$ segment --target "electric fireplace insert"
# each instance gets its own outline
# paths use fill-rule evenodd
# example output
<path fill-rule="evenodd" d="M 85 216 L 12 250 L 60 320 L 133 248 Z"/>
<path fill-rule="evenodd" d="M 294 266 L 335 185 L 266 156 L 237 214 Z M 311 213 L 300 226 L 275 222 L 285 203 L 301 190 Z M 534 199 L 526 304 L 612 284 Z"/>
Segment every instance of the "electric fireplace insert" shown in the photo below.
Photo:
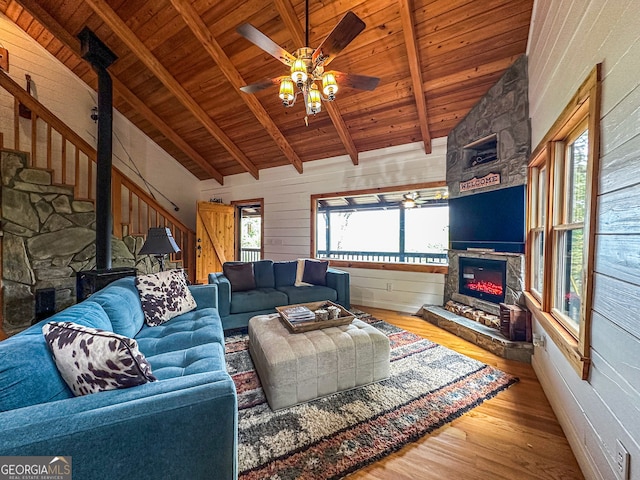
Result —
<path fill-rule="evenodd" d="M 506 286 L 506 261 L 464 257 L 460 255 L 459 260 L 459 293 L 463 295 L 474 297 L 485 301 L 498 304 L 504 302 Z"/>

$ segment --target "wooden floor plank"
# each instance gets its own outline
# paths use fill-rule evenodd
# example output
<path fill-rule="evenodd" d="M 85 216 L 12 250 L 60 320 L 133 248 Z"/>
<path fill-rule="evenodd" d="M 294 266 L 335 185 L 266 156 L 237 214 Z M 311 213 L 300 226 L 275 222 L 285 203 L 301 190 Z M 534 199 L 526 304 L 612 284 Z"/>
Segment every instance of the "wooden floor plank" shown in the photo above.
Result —
<path fill-rule="evenodd" d="M 520 382 L 445 426 L 381 460 L 350 475 L 349 479 L 385 480 L 446 479 L 485 480 L 515 479 L 544 480 L 580 480 L 584 478 L 562 430 L 530 365 L 498 357 L 417 317 L 404 313 L 368 307 L 355 307 L 386 321 L 463 354 L 493 366 L 520 378 Z"/>

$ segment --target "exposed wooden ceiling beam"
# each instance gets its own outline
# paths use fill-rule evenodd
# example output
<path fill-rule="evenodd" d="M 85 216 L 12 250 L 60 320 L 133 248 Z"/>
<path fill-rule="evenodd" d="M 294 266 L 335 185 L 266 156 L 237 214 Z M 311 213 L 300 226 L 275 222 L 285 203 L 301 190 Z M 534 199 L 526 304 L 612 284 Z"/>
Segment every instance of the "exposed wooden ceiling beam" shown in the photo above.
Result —
<path fill-rule="evenodd" d="M 223 175 L 195 150 L 178 134 L 158 116 L 130 90 L 112 74 L 113 86 L 119 95 L 142 115 L 170 141 L 201 168 L 215 179 L 218 183 L 223 184 Z M 17 0 L 31 16 L 78 57 L 81 58 L 80 41 L 72 35 L 34 0 Z"/>
<path fill-rule="evenodd" d="M 431 153 L 431 137 L 429 129 L 427 110 L 427 105 L 425 93 L 422 87 L 423 83 L 417 42 L 414 25 L 413 4 L 412 0 L 400 0 L 400 11 L 402 28 L 406 46 L 413 88 L 419 120 L 420 128 L 424 145 L 425 153 Z"/>
<path fill-rule="evenodd" d="M 170 0 L 174 7 L 182 17 L 185 22 L 218 66 L 231 85 L 237 90 L 241 98 L 264 128 L 273 139 L 289 161 L 300 174 L 303 170 L 303 165 L 301 160 L 259 101 L 255 96 L 240 92 L 240 88 L 247 84 L 244 80 L 193 6 L 186 0 Z"/>
<path fill-rule="evenodd" d="M 207 130 L 233 157 L 247 171 L 255 178 L 259 178 L 258 169 L 251 161 L 211 118 L 198 103 L 140 40 L 135 34 L 117 14 L 105 0 L 86 0 L 87 4 L 93 9 L 96 14 L 127 46 L 167 88 L 200 122 Z"/>
<path fill-rule="evenodd" d="M 359 162 L 358 151 L 337 106 L 334 102 L 323 102 L 325 107 L 344 146 L 354 165 L 358 165 Z M 296 45 L 304 46 L 305 40 L 305 36 L 304 31 L 298 19 L 295 15 L 290 0 L 273 0 L 276 7 L 284 23 L 288 29 Z"/>

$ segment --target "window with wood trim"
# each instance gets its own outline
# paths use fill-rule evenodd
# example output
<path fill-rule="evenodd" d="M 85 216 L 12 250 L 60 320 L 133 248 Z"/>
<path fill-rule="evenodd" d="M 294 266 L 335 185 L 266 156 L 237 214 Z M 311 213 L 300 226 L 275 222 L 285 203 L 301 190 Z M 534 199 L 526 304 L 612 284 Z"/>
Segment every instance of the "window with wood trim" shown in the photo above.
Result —
<path fill-rule="evenodd" d="M 440 272 L 447 267 L 448 227 L 448 195 L 444 181 L 430 184 L 412 185 L 382 189 L 354 191 L 312 196 L 312 257 L 331 259 L 331 264 L 337 266 Z"/>
<path fill-rule="evenodd" d="M 590 330 L 595 218 L 599 156 L 599 142 L 600 68 L 599 64 L 590 74 L 533 154 L 529 167 L 528 237 L 527 264 L 528 272 L 525 296 L 529 307 L 536 318 L 583 379 L 587 377 L 590 355 L 589 334 Z"/>
<path fill-rule="evenodd" d="M 529 243 L 531 252 L 531 256 L 529 272 L 530 290 L 536 299 L 541 303 L 544 280 L 544 253 L 545 231 L 547 207 L 547 172 L 546 163 L 547 157 L 545 149 L 538 157 L 534 159 L 530 168 L 530 179 L 533 200 L 530 206 L 530 228 Z"/>

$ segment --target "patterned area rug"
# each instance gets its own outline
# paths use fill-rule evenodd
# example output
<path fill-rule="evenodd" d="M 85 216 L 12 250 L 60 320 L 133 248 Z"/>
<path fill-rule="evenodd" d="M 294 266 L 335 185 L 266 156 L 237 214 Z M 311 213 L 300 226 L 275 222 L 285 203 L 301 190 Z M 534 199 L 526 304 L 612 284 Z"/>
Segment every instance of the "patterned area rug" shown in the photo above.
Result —
<path fill-rule="evenodd" d="M 260 479 L 288 480 L 293 479 L 337 479 L 379 459 L 451 421 L 517 382 L 517 378 L 366 314 L 361 314 L 358 318 L 373 325 L 389 337 L 391 346 L 391 377 L 378 383 L 339 393 L 273 413 L 267 403 L 247 348 L 248 338 L 246 334 L 233 335 L 226 338 L 226 362 L 237 388 L 239 405 L 239 470 L 241 480 Z"/>

